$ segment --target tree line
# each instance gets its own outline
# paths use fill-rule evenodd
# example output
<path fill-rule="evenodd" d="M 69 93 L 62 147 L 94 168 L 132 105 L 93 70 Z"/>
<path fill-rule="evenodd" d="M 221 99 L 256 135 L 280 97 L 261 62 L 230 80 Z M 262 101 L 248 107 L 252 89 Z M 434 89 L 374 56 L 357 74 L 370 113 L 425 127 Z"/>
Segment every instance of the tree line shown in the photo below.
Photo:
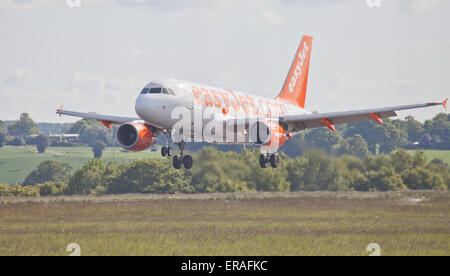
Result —
<path fill-rule="evenodd" d="M 355 155 L 363 158 L 368 154 L 382 154 L 389 153 L 400 147 L 408 149 L 431 149 L 450 150 L 450 114 L 439 113 L 432 119 L 422 123 L 409 116 L 402 120 L 396 120 L 384 119 L 383 126 L 371 121 L 361 122 L 338 126 L 336 132 L 332 132 L 325 128 L 321 128 L 304 131 L 289 141 L 280 149 L 291 157 L 296 157 L 311 148 L 325 149 L 326 153 L 335 156 L 347 154 Z M 0 148 L 5 144 L 18 146 L 26 144 L 37 145 L 36 141 L 28 136 L 35 134 L 46 134 L 42 131 L 51 130 L 60 131 L 65 129 L 65 133 L 81 135 L 79 143 L 91 146 L 96 156 L 101 156 L 102 148 L 115 145 L 115 125 L 112 130 L 105 128 L 99 121 L 86 119 L 80 120 L 73 124 L 37 124 L 24 112 L 17 121 L 5 127 L 4 122 L 0 121 Z M 219 149 L 225 151 L 240 151 L 244 148 L 239 145 L 228 146 L 224 145 L 214 145 Z M 73 146 L 74 144 L 65 142 L 51 141 L 43 137 L 44 142 L 49 146 Z M 191 143 L 187 145 L 188 150 L 196 152 L 209 144 L 205 143 Z M 159 143 L 165 144 L 165 137 L 159 137 Z"/>
<path fill-rule="evenodd" d="M 95 158 L 100 158 L 106 146 L 110 146 L 114 144 L 114 139 L 113 135 L 114 131 L 107 129 L 100 123 L 94 120 L 80 120 L 74 124 L 69 124 L 35 123 L 28 113 L 23 113 L 17 121 L 10 123 L 6 126 L 5 122 L 0 120 L 0 148 L 6 145 L 15 146 L 32 145 L 36 146 L 38 153 L 44 153 L 49 146 L 56 147 L 67 146 L 75 146 L 76 144 L 65 141 L 60 141 L 57 139 L 50 139 L 48 134 L 53 131 L 60 134 L 80 134 L 80 143 L 89 145 L 92 149 Z"/>
<path fill-rule="evenodd" d="M 348 155 L 333 157 L 322 151 L 311 150 L 296 158 L 289 158 L 283 153 L 282 167 L 275 169 L 260 169 L 258 163 L 259 152 L 252 150 L 245 150 L 240 154 L 233 152 L 222 152 L 213 147 L 206 147 L 195 155 L 196 164 L 193 170 L 174 170 L 169 159 L 158 158 L 122 163 L 106 163 L 101 159 L 94 159 L 75 170 L 68 164 L 50 160 L 42 162 L 37 168 L 28 175 L 23 183 L 10 186 L 0 183 L 0 196 L 18 196 L 93 195 L 138 193 L 166 194 L 189 193 L 215 193 L 263 191 L 390 191 L 431 189 L 436 190 L 447 190 L 450 182 L 450 166 L 439 159 L 428 161 L 422 150 L 411 154 L 401 149 L 391 153 L 377 156 L 369 155 L 364 159 Z"/>

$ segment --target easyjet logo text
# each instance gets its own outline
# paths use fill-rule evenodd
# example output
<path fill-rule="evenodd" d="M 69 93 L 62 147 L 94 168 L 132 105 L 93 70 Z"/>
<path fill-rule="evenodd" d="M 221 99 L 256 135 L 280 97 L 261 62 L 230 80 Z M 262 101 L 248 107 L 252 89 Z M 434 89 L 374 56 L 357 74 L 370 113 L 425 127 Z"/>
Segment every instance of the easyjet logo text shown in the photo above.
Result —
<path fill-rule="evenodd" d="M 203 104 L 208 107 L 214 107 L 219 109 L 224 115 L 228 114 L 231 110 L 237 113 L 242 112 L 258 117 L 263 117 L 284 116 L 288 114 L 286 107 L 278 102 L 274 101 L 269 101 L 260 99 L 256 99 L 248 95 L 238 94 L 230 90 L 221 91 L 212 89 L 208 89 L 204 87 L 198 87 L 192 84 L 192 90 L 195 100 L 198 104 Z"/>
<path fill-rule="evenodd" d="M 309 49 L 309 48 L 306 42 L 305 41 L 301 50 L 300 49 L 297 58 L 298 58 L 296 66 L 291 77 L 291 79 L 289 85 L 289 93 L 293 93 L 297 82 L 299 78 L 302 74 L 302 68 Z"/>

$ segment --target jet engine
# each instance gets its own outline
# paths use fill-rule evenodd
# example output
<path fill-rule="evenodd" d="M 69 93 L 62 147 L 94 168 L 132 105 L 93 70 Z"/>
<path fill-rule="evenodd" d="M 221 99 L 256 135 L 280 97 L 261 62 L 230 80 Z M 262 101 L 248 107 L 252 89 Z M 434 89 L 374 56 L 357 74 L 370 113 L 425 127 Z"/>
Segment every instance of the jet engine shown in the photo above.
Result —
<path fill-rule="evenodd" d="M 285 131 L 280 125 L 275 122 L 271 121 L 258 121 L 249 125 L 248 132 L 249 142 L 254 145 L 260 147 L 274 148 L 278 148 L 282 146 L 287 140 Z"/>
<path fill-rule="evenodd" d="M 117 130 L 117 140 L 122 147 L 127 150 L 136 152 L 141 151 L 148 149 L 155 143 L 155 139 L 154 134 L 151 127 L 141 123 L 133 122 L 125 123 L 120 126 Z"/>

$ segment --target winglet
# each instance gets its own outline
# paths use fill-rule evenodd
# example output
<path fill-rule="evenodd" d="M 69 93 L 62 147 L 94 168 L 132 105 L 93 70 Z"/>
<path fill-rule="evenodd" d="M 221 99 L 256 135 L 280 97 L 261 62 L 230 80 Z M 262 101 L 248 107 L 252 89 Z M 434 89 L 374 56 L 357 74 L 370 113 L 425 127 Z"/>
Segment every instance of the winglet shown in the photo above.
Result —
<path fill-rule="evenodd" d="M 447 110 L 447 106 L 448 98 L 447 98 L 443 101 L 442 105 L 444 106 L 445 110 Z"/>
<path fill-rule="evenodd" d="M 57 110 L 57 114 L 58 113 L 61 118 L 62 116 L 62 114 L 58 112 L 59 111 L 63 110 L 64 106 L 65 105 L 61 105 Z"/>

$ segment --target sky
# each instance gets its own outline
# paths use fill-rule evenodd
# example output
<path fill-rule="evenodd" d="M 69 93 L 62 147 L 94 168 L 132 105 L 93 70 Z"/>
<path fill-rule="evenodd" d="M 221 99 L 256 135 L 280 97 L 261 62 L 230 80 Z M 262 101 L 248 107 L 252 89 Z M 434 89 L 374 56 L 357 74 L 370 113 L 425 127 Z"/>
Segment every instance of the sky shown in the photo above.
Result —
<path fill-rule="evenodd" d="M 450 0 L 190 0 L 1 0 L 0 5 L 0 120 L 16 120 L 20 114 L 27 111 L 36 122 L 75 122 L 76 118 L 67 117 L 59 118 L 54 110 L 61 105 L 70 110 L 135 117 L 134 106 L 135 100 L 142 87 L 152 80 L 166 78 L 184 79 L 268 97 L 278 95 L 303 33 L 314 37 L 306 102 L 306 109 L 321 112 L 339 111 L 441 101 L 450 95 Z M 410 114 L 422 121 L 430 119 L 439 112 L 444 112 L 441 106 L 427 109 L 399 112 L 400 119 Z"/>

